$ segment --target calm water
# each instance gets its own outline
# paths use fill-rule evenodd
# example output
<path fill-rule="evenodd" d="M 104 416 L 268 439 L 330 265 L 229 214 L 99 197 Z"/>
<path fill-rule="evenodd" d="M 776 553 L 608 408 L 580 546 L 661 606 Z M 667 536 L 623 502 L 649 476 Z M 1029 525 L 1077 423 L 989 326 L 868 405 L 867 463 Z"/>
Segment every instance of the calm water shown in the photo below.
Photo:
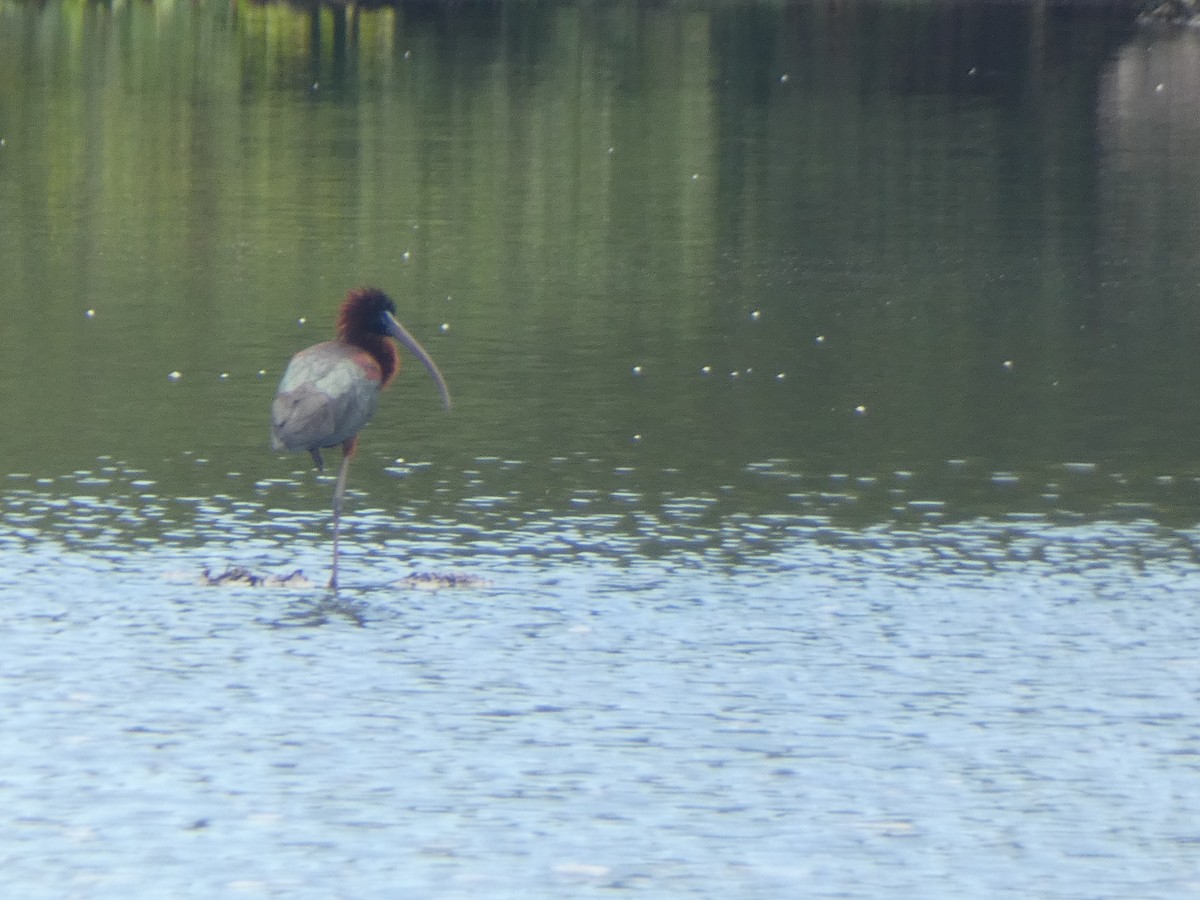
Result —
<path fill-rule="evenodd" d="M 302 897 L 855 896 L 1172 897 L 1200 895 L 1200 404 L 1197 222 L 1200 217 L 1200 33 L 1137 29 L 1119 7 L 924 4 L 418 5 L 359 11 L 231 4 L 0 3 L 0 801 L 0 859 L 7 891 L 25 897 Z M 448 416 L 417 365 L 387 393 L 352 470 L 342 592 L 327 594 L 329 479 L 267 449 L 267 410 L 288 355 L 328 335 L 339 296 L 361 282 L 381 284 L 444 369 L 457 403 Z M 201 573 L 230 565 L 277 577 L 302 569 L 312 587 L 204 587 Z M 410 572 L 466 573 L 483 586 L 430 592 L 404 584 Z"/>

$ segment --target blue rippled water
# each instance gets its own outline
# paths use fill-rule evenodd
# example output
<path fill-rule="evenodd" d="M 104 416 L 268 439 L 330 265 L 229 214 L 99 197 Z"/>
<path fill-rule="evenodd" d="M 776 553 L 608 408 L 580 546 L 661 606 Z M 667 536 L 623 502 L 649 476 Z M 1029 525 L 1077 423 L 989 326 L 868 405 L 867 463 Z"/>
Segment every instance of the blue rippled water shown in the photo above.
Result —
<path fill-rule="evenodd" d="M 118 465 L 101 487 L 90 473 L 71 476 L 79 494 L 35 484 L 6 495 L 0 561 L 5 658 L 0 689 L 0 783 L 8 812 L 0 821 L 6 883 L 28 896 L 577 896 L 630 890 L 653 896 L 867 896 L 887 895 L 1080 897 L 1082 885 L 1104 885 L 1099 896 L 1180 896 L 1195 890 L 1198 831 L 1190 800 L 1200 764 L 1194 571 L 1197 534 L 1141 519 L 1057 523 L 1041 516 L 844 526 L 814 511 L 722 514 L 720 497 L 669 497 L 658 509 L 626 496 L 579 496 L 617 509 L 531 517 L 519 526 L 491 527 L 506 505 L 491 492 L 453 503 L 476 512 L 457 522 L 364 508 L 350 515 L 347 589 L 211 587 L 199 583 L 203 567 L 237 564 L 280 573 L 301 567 L 319 583 L 328 551 L 321 514 L 282 512 L 265 483 L 261 500 L 163 500 Z M 428 592 L 399 583 L 413 568 L 470 572 L 488 585 Z M 130 539 L 123 523 L 151 520 L 163 535 L 149 543 Z"/>

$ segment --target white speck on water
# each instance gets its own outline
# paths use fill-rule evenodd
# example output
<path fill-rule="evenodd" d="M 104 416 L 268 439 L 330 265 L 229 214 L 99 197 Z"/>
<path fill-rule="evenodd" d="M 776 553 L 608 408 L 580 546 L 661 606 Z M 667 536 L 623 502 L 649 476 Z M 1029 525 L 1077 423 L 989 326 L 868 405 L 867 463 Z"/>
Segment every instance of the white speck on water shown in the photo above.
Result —
<path fill-rule="evenodd" d="M 758 321 L 761 317 L 761 311 L 757 309 L 752 311 L 750 315 L 751 320 Z"/>
<path fill-rule="evenodd" d="M 1002 365 L 1004 369 L 1011 371 L 1014 366 L 1013 360 L 1009 359 L 1004 361 Z"/>
<path fill-rule="evenodd" d="M 607 153 L 611 155 L 615 152 L 615 147 L 611 146 L 607 149 Z"/>
<path fill-rule="evenodd" d="M 176 370 L 171 372 L 167 376 L 169 380 L 174 381 L 178 381 L 182 377 L 180 372 Z"/>
<path fill-rule="evenodd" d="M 1061 467 L 1068 472 L 1079 474 L 1094 474 L 1097 468 L 1097 464 L 1093 462 L 1064 462 Z"/>
<path fill-rule="evenodd" d="M 300 317 L 297 321 L 297 325 L 300 326 L 304 326 L 306 323 L 306 317 Z"/>
<path fill-rule="evenodd" d="M 730 378 L 737 378 L 740 376 L 740 372 L 738 370 L 734 370 L 730 372 Z"/>
<path fill-rule="evenodd" d="M 815 339 L 815 343 L 822 344 L 826 341 L 826 337 L 823 335 L 818 335 Z"/>
<path fill-rule="evenodd" d="M 227 380 L 229 377 L 229 373 L 227 372 L 222 372 L 219 376 L 220 380 Z"/>
<path fill-rule="evenodd" d="M 1155 90 L 1158 94 L 1165 90 L 1165 83 L 1160 83 L 1156 85 Z"/>
<path fill-rule="evenodd" d="M 712 373 L 712 369 L 711 365 L 706 365 L 701 368 L 701 374 L 707 375 Z"/>
<path fill-rule="evenodd" d="M 314 91 L 318 91 L 320 86 L 318 82 L 313 82 L 311 88 Z"/>
<path fill-rule="evenodd" d="M 782 381 L 786 379 L 786 373 L 782 372 L 778 372 L 775 376 L 776 381 Z"/>
<path fill-rule="evenodd" d="M 643 369 L 641 365 L 634 365 L 631 371 L 634 376 L 639 376 L 643 373 Z"/>
<path fill-rule="evenodd" d="M 407 261 L 411 260 L 411 252 L 406 250 L 401 255 L 402 260 Z"/>
<path fill-rule="evenodd" d="M 637 443 L 642 442 L 642 435 L 639 433 L 637 433 L 632 436 L 632 442 Z"/>
<path fill-rule="evenodd" d="M 977 67 L 972 66 L 967 73 L 968 76 L 975 76 L 977 73 Z"/>
<path fill-rule="evenodd" d="M 450 331 L 450 326 L 448 322 L 444 322 L 439 326 L 439 330 L 443 333 Z"/>
<path fill-rule="evenodd" d="M 412 50 L 406 50 L 403 54 L 403 59 L 408 60 L 412 58 Z"/>
<path fill-rule="evenodd" d="M 692 181 L 696 181 L 700 178 L 699 173 L 694 173 L 690 176 Z"/>
<path fill-rule="evenodd" d="M 258 370 L 258 377 L 262 378 L 266 375 L 266 371 L 265 369 L 262 369 Z"/>
<path fill-rule="evenodd" d="M 96 315 L 95 309 L 89 308 L 85 313 L 85 317 L 89 319 L 94 319 Z"/>
<path fill-rule="evenodd" d="M 861 404 L 854 407 L 854 411 L 856 414 L 861 416 L 866 414 L 868 408 L 864 405 Z"/>
<path fill-rule="evenodd" d="M 604 878 L 612 871 L 606 866 L 595 864 L 573 862 L 557 863 L 553 868 L 556 873 L 563 876 L 582 878 Z"/>
<path fill-rule="evenodd" d="M 780 75 L 779 80 L 781 84 L 786 84 L 789 80 L 789 76 L 786 72 Z"/>

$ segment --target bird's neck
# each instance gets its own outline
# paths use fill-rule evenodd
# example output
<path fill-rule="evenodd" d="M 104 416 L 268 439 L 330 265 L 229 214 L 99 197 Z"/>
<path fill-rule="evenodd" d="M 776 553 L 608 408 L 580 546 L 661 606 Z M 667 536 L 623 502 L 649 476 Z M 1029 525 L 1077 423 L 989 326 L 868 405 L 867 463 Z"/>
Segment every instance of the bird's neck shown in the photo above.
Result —
<path fill-rule="evenodd" d="M 370 333 L 341 334 L 338 338 L 344 342 L 360 348 L 372 356 L 379 365 L 381 372 L 380 387 L 386 386 L 395 375 L 399 367 L 399 358 L 397 350 L 392 341 L 384 336 Z"/>

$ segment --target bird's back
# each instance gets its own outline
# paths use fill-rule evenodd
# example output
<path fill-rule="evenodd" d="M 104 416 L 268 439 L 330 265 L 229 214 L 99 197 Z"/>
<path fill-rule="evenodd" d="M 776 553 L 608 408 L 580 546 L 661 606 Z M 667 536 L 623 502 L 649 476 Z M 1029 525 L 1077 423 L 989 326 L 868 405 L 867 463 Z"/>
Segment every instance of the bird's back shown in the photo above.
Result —
<path fill-rule="evenodd" d="M 340 341 L 330 341 L 302 350 L 293 357 L 284 373 L 272 407 L 272 445 L 277 450 L 310 450 L 335 446 L 351 438 L 369 422 L 377 406 L 381 377 L 379 365 L 365 350 Z"/>

